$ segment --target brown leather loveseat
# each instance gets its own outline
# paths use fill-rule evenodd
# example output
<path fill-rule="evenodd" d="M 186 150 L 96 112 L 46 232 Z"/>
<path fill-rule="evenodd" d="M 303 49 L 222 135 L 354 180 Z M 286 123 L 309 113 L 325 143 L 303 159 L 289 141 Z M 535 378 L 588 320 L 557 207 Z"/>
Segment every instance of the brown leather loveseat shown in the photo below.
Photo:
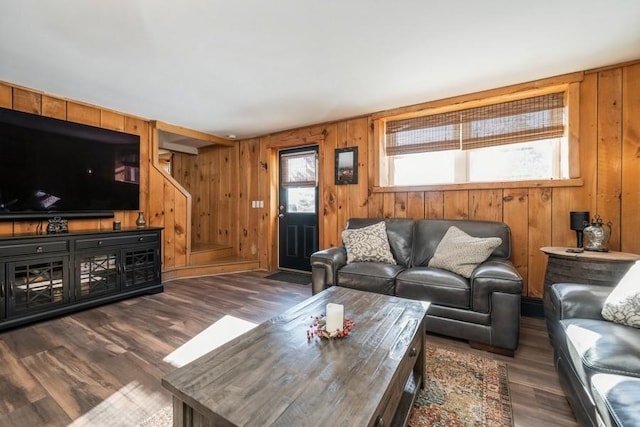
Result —
<path fill-rule="evenodd" d="M 428 219 L 423 220 L 399 219 L 362 218 L 348 220 L 346 230 L 362 228 L 384 221 L 390 249 L 396 264 L 377 262 L 357 262 L 347 263 L 347 252 L 344 246 L 321 250 L 311 255 L 313 294 L 334 285 L 432 302 L 427 315 L 426 327 L 428 331 L 468 340 L 472 346 L 511 356 L 518 345 L 519 335 L 522 279 L 510 261 L 511 236 L 509 227 L 504 223 L 488 221 Z M 493 251 L 487 260 L 476 266 L 468 278 L 443 269 L 428 266 L 440 242 L 452 225 L 470 236 L 483 238 L 499 237 L 502 241 Z"/>

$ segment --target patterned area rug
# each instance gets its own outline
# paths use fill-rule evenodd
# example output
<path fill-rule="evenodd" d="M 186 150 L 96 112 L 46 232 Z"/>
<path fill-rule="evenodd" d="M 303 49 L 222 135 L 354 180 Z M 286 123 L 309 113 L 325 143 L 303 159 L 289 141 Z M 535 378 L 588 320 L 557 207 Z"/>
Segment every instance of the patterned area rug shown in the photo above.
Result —
<path fill-rule="evenodd" d="M 506 364 L 483 356 L 458 352 L 452 349 L 427 345 L 426 350 L 427 369 L 426 374 L 427 380 L 426 387 L 419 393 L 412 411 L 408 426 L 415 427 L 460 427 L 464 426 L 483 427 L 513 427 L 513 421 Z M 139 425 L 139 427 L 172 427 L 172 407 L 167 406 Z"/>
<path fill-rule="evenodd" d="M 427 345 L 426 350 L 426 387 L 417 396 L 408 425 L 412 427 L 432 426 L 439 427 L 474 426 L 478 427 L 487 426 L 513 426 L 513 422 L 506 363 L 496 361 L 483 356 L 458 352 L 452 349 Z"/>
<path fill-rule="evenodd" d="M 146 420 L 139 424 L 138 427 L 172 427 L 173 425 L 172 406 L 166 406 Z"/>

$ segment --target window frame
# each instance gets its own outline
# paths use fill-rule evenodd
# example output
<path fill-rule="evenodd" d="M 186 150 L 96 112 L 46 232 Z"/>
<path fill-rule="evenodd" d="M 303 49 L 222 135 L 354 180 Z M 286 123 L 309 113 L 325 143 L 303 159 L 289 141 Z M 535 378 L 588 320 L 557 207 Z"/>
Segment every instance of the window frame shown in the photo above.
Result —
<path fill-rule="evenodd" d="M 580 175 L 579 134 L 579 82 L 573 82 L 558 84 L 532 89 L 528 85 L 526 89 L 495 95 L 484 97 L 470 95 L 468 100 L 461 100 L 454 97 L 450 103 L 443 101 L 423 104 L 422 108 L 414 108 L 408 112 L 386 115 L 373 118 L 374 155 L 377 162 L 373 191 L 378 192 L 446 190 L 450 189 L 501 188 L 575 186 L 584 185 Z M 561 179 L 513 181 L 469 182 L 438 184 L 422 184 L 406 186 L 397 186 L 389 185 L 391 172 L 390 157 L 385 155 L 385 125 L 387 121 L 392 121 L 444 113 L 511 101 L 548 94 L 555 92 L 564 92 L 566 97 L 567 119 L 565 134 L 567 139 L 568 159 L 568 178 Z"/>

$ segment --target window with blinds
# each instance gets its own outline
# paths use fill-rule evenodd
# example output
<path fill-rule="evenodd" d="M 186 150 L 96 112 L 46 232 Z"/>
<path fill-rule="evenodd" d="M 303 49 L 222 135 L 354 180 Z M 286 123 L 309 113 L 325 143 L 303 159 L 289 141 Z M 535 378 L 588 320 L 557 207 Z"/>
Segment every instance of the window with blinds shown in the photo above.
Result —
<path fill-rule="evenodd" d="M 460 149 L 464 150 L 554 138 L 563 137 L 565 125 L 564 120 L 565 96 L 562 92 L 491 105 L 413 118 L 386 122 L 386 154 L 391 156 L 395 155 Z"/>
<path fill-rule="evenodd" d="M 567 168 L 561 164 L 566 160 L 567 109 L 565 92 L 557 92 L 504 102 L 410 118 L 385 121 L 383 149 L 388 161 L 382 163 L 387 166 L 390 185 L 418 185 L 462 182 L 549 179 L 561 178 Z"/>
<path fill-rule="evenodd" d="M 308 151 L 282 155 L 280 168 L 281 174 L 281 184 L 283 187 L 296 186 L 315 186 L 317 181 L 317 164 L 315 151 Z"/>

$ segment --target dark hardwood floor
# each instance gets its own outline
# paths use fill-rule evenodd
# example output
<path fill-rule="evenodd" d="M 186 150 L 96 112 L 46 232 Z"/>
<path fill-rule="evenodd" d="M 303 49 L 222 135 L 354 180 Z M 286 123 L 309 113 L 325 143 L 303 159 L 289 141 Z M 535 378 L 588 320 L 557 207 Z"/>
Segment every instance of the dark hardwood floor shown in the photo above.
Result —
<path fill-rule="evenodd" d="M 160 385 L 160 379 L 176 367 L 162 360 L 177 348 L 227 314 L 256 324 L 264 321 L 310 296 L 311 287 L 263 279 L 267 272 L 251 272 L 171 281 L 165 284 L 164 293 L 135 298 L 0 333 L 0 426 L 134 426 L 171 402 L 171 395 Z M 431 341 L 505 361 L 508 365 L 509 380 L 516 426 L 577 426 L 561 391 L 552 362 L 552 354 L 543 320 L 535 318 L 522 318 L 520 346 L 514 358 L 500 356 L 471 349 L 466 342 L 430 335 Z M 300 331 L 302 340 L 307 331 Z"/>

